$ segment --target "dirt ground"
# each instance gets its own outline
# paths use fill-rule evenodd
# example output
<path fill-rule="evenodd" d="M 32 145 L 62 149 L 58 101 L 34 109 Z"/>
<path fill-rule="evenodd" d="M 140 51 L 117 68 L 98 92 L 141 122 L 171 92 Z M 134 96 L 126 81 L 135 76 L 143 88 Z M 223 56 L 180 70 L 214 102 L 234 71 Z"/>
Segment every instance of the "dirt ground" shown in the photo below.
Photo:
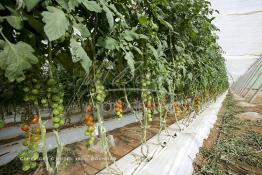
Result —
<path fill-rule="evenodd" d="M 208 138 L 204 142 L 199 153 L 194 161 L 194 175 L 225 174 L 253 174 L 262 175 L 262 155 L 261 151 L 262 147 L 262 114 L 262 103 L 252 104 L 245 101 L 247 100 L 234 94 L 230 94 L 224 102 L 218 115 L 218 118 L 214 127 L 211 131 Z M 256 101 L 256 102 L 262 99 L 260 95 Z M 229 102 L 231 97 L 233 101 Z"/>
<path fill-rule="evenodd" d="M 100 142 L 98 141 L 91 147 L 87 147 L 86 141 L 83 141 L 68 145 L 65 146 L 62 158 L 62 165 L 59 171 L 59 175 L 92 175 L 97 173 L 106 167 L 106 162 L 105 160 L 107 157 L 109 165 L 114 162 L 112 160 L 117 160 L 124 156 L 130 152 L 134 149 L 141 145 L 142 130 L 139 122 L 129 124 L 121 128 L 116 129 L 108 132 L 108 135 L 114 138 L 111 144 L 110 149 L 111 157 L 109 158 L 101 152 Z M 20 165 L 16 165 L 21 161 L 17 160 L 12 162 L 17 168 L 16 172 L 11 174 L 20 175 L 30 174 L 31 175 L 47 175 L 43 162 L 35 171 L 25 173 L 25 172 L 19 170 L 21 169 Z M 151 123 L 147 133 L 147 139 L 151 138 L 159 132 L 159 119 L 158 115 L 154 115 L 153 120 Z M 182 119 L 186 115 L 182 115 L 176 119 L 172 114 L 168 114 L 166 120 L 166 125 L 167 127 L 174 123 L 178 120 Z M 55 156 L 55 150 L 49 153 L 50 157 Z M 14 166 L 10 164 L 9 166 Z"/>

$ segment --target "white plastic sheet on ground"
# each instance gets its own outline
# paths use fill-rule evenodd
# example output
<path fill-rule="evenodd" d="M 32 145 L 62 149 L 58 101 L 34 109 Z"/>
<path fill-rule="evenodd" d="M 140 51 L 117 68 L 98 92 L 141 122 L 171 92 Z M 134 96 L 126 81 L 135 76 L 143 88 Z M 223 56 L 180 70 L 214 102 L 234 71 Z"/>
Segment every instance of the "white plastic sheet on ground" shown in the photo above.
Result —
<path fill-rule="evenodd" d="M 2 155 L 0 158 L 0 166 L 5 164 L 9 162 L 15 158 L 20 152 L 26 149 L 27 148 L 22 145 L 23 140 L 25 139 L 21 139 L 21 140 L 6 144 L 2 145 L 0 145 L 0 155 Z M 84 134 L 86 130 L 86 126 L 78 126 L 80 127 L 75 127 L 62 130 L 58 133 L 61 139 L 62 144 L 65 145 L 73 143 L 87 139 L 87 138 Z M 136 122 L 137 120 L 134 115 L 130 114 L 123 116 L 122 120 L 113 120 L 115 119 L 109 120 L 104 122 L 104 125 L 107 131 L 110 131 L 114 129 L 122 127 L 128 124 Z M 52 132 L 47 134 L 46 136 L 47 150 L 51 150 L 57 147 L 57 146 L 54 134 Z M 39 143 L 40 145 L 38 151 L 41 152 L 41 140 Z"/>
<path fill-rule="evenodd" d="M 159 144 L 157 135 L 153 137 L 148 141 L 149 149 L 149 157 L 152 158 L 149 162 L 145 161 L 138 161 L 141 155 L 141 145 L 137 148 L 117 161 L 116 160 L 116 164 L 112 164 L 109 168 L 105 169 L 98 173 L 98 175 L 109 174 L 114 174 L 114 172 L 122 173 L 124 175 L 190 175 L 193 171 L 193 167 L 192 163 L 202 144 L 204 139 L 208 137 L 210 130 L 213 126 L 217 118 L 217 115 L 224 99 L 227 93 L 225 93 L 218 98 L 217 97 L 217 101 L 209 105 L 200 115 L 196 117 L 188 127 L 182 123 L 185 121 L 181 120 L 179 122 L 172 125 L 167 129 L 169 134 L 163 131 L 160 136 L 161 143 L 167 142 L 165 147 L 163 147 Z M 183 129 L 181 132 L 179 128 L 179 124 Z M 173 137 L 175 132 L 178 136 Z"/>

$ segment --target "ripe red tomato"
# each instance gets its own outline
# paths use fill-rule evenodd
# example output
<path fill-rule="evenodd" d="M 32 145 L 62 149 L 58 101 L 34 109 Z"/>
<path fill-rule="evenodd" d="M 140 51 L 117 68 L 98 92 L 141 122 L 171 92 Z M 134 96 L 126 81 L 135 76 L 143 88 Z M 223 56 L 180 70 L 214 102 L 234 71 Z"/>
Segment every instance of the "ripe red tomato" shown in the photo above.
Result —
<path fill-rule="evenodd" d="M 37 115 L 34 115 L 31 119 L 31 123 L 33 124 L 37 124 L 39 121 L 39 119 Z"/>

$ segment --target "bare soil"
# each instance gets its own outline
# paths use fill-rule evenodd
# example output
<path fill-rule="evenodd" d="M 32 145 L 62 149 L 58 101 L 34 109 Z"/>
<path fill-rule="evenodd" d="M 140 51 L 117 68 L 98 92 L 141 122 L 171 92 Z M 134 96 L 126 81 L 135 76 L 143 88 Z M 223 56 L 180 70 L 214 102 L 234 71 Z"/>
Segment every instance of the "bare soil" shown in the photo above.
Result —
<path fill-rule="evenodd" d="M 235 102 L 235 107 L 243 110 L 239 114 L 235 116 L 239 121 L 240 125 L 232 126 L 235 135 L 239 136 L 243 136 L 245 134 L 249 132 L 254 132 L 258 134 L 262 134 L 262 129 L 261 125 L 258 125 L 257 122 L 261 121 L 262 115 L 261 116 L 262 108 L 262 104 L 250 104 L 244 101 L 244 99 L 234 94 L 233 95 Z M 247 174 L 251 174 L 262 175 L 262 168 L 257 167 L 253 165 L 248 164 L 243 161 L 236 160 L 232 161 L 220 159 L 217 165 L 218 169 L 224 174 L 228 174 L 229 172 L 234 173 L 246 175 Z M 201 149 L 208 150 L 212 152 L 217 145 L 222 134 L 224 136 L 228 135 L 221 130 L 225 122 L 223 122 L 225 113 L 225 101 L 219 112 L 217 120 L 214 127 L 210 132 L 209 137 L 205 140 Z M 200 152 L 196 157 L 194 161 L 194 175 L 210 174 L 203 171 L 203 167 L 208 165 L 207 157 L 202 153 Z M 254 153 L 262 158 L 261 145 L 260 144 L 260 150 Z M 242 124 L 240 122 L 248 122 L 248 125 Z M 258 97 L 261 98 L 261 96 Z M 214 173 L 209 173 L 212 174 Z"/>

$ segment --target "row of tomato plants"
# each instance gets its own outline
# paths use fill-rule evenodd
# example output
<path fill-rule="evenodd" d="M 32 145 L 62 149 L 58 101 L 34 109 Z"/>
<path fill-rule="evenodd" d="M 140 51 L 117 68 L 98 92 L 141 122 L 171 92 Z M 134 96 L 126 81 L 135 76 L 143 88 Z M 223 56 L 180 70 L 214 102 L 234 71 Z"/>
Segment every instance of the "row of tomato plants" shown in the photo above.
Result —
<path fill-rule="evenodd" d="M 123 103 L 129 107 L 133 113 L 137 116 L 136 108 L 129 103 L 130 99 L 139 99 L 142 103 L 142 117 L 140 121 L 143 132 L 141 139 L 142 144 L 146 146 L 146 134 L 153 117 L 154 109 L 159 113 L 160 121 L 160 130 L 165 129 L 165 120 L 168 110 L 165 105 L 180 100 L 194 99 L 187 108 L 198 111 L 202 103 L 214 98 L 220 93 L 226 89 L 228 85 L 226 71 L 221 49 L 216 42 L 217 38 L 214 32 L 218 29 L 212 24 L 214 10 L 210 9 L 210 3 L 205 0 L 130 0 L 124 1 L 98 0 L 94 1 L 80 0 L 47 0 L 43 1 L 27 0 L 19 0 L 15 1 L 3 0 L 0 4 L 0 65 L 1 91 L 0 100 L 1 112 L 9 106 L 18 105 L 26 109 L 25 122 L 21 127 L 27 134 L 27 138 L 24 144 L 29 149 L 19 155 L 27 158 L 23 163 L 23 169 L 28 170 L 35 167 L 37 143 L 40 138 L 43 144 L 42 150 L 44 161 L 49 174 L 57 174 L 60 164 L 59 158 L 62 154 L 63 148 L 58 133 L 65 121 L 64 112 L 70 110 L 63 108 L 74 103 L 83 102 L 91 104 L 87 110 L 83 110 L 87 126 L 88 144 L 92 144 L 94 140 L 94 116 L 96 117 L 99 132 L 105 154 L 109 155 L 105 130 L 101 113 L 101 104 L 107 99 L 116 99 L 115 110 L 117 119 L 121 119 Z M 39 108 L 48 107 L 52 118 L 53 128 L 58 145 L 57 152 L 57 161 L 55 166 L 50 166 L 46 149 L 46 129 Z M 146 158 L 148 149 L 143 149 L 142 153 Z M 174 107 L 179 114 L 179 107 Z M 32 121 L 37 118 L 37 123 Z"/>

